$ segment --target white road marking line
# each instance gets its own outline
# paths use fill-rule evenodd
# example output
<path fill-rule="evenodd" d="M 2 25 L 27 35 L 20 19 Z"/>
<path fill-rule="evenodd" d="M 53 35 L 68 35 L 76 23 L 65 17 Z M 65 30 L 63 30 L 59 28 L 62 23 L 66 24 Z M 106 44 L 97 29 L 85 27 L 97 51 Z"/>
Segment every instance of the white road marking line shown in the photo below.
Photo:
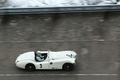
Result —
<path fill-rule="evenodd" d="M 0 74 L 0 77 L 7 77 L 14 76 L 12 77 L 23 76 L 118 76 L 118 74 Z"/>
<path fill-rule="evenodd" d="M 115 42 L 113 41 L 120 41 L 120 40 L 103 40 L 99 39 L 101 40 L 46 40 L 42 41 L 44 40 L 36 41 L 0 41 L 0 43 L 37 43 L 46 42 L 50 43 L 55 42 L 79 42 L 83 41 L 88 42 L 95 42 L 93 41 L 100 42 L 111 41 Z"/>

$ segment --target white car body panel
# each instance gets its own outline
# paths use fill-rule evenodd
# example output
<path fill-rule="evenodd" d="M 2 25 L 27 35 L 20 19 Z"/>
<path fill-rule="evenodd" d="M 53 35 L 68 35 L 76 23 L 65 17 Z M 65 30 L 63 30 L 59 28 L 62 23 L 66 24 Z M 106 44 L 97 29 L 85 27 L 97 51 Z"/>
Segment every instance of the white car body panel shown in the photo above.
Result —
<path fill-rule="evenodd" d="M 52 60 L 50 61 L 54 64 L 50 65 L 50 69 L 62 69 L 63 64 L 68 63 L 73 63 L 71 64 L 75 63 L 75 59 L 71 58 L 73 59 L 62 59 Z"/>
<path fill-rule="evenodd" d="M 25 69 L 25 66 L 29 63 L 30 63 L 34 64 L 36 69 L 62 69 L 62 68 L 65 63 L 69 63 L 74 64 L 76 59 L 77 54 L 73 51 L 41 51 L 42 54 L 47 53 L 47 57 L 44 61 L 40 62 L 36 61 L 35 58 L 35 52 L 33 51 L 29 52 L 27 52 L 19 55 L 16 60 L 15 62 L 16 66 L 20 68 Z"/>

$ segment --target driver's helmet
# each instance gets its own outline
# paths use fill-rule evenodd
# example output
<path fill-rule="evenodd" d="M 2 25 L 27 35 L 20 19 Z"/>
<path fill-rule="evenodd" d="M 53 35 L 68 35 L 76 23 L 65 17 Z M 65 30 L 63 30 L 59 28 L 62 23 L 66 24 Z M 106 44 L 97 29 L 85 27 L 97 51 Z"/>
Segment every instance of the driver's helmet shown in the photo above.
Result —
<path fill-rule="evenodd" d="M 41 52 L 39 51 L 35 52 L 38 54 L 36 55 L 41 55 Z"/>

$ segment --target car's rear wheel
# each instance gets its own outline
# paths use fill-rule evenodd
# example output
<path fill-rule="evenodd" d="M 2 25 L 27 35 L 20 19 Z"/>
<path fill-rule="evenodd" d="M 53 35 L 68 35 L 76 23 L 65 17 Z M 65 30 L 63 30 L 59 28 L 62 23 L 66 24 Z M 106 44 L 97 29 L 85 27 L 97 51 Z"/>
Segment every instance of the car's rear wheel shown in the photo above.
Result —
<path fill-rule="evenodd" d="M 63 70 L 67 71 L 71 71 L 73 68 L 73 64 L 69 63 L 67 63 L 63 65 Z"/>
<path fill-rule="evenodd" d="M 35 66 L 32 64 L 27 64 L 25 67 L 26 70 L 30 71 L 34 71 L 35 70 Z"/>

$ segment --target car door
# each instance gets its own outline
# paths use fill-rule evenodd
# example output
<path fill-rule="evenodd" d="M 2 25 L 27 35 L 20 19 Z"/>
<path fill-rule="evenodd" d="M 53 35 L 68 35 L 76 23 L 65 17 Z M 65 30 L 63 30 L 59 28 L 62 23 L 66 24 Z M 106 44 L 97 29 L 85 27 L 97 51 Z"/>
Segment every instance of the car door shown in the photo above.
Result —
<path fill-rule="evenodd" d="M 50 69 L 62 69 L 63 64 L 64 62 L 60 60 L 50 60 Z"/>
<path fill-rule="evenodd" d="M 50 69 L 50 66 L 49 61 L 44 61 L 42 62 L 37 62 L 36 67 L 36 69 Z"/>

